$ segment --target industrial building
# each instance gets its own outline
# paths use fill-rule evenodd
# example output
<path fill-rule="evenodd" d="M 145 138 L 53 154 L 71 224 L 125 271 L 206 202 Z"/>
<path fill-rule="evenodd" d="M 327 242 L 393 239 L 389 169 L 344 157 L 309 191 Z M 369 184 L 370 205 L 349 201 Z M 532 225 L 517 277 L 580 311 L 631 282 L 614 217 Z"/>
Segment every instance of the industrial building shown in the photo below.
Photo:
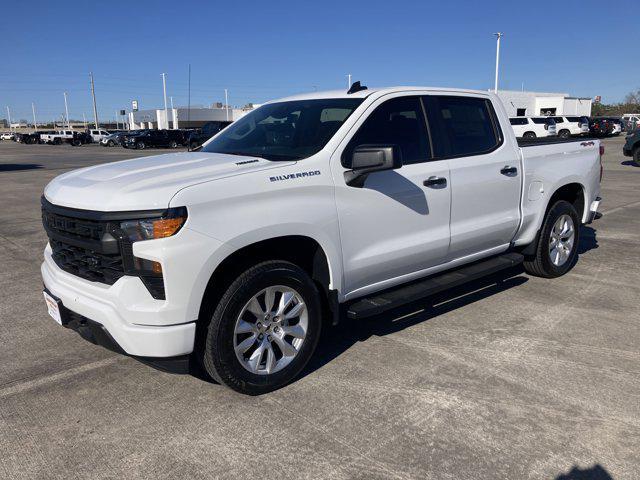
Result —
<path fill-rule="evenodd" d="M 187 107 L 168 108 L 165 116 L 165 110 L 161 109 L 141 110 L 133 111 L 128 114 L 129 129 L 167 129 L 190 128 L 198 128 L 211 121 L 235 121 L 252 109 L 250 108 L 239 109 L 220 105 L 215 105 L 210 108 L 196 107 L 187 108 Z"/>
<path fill-rule="evenodd" d="M 496 93 L 503 103 L 510 117 L 523 116 L 556 115 L 591 116 L 592 98 L 573 97 L 565 93 L 551 93 L 518 91 L 500 90 Z"/>

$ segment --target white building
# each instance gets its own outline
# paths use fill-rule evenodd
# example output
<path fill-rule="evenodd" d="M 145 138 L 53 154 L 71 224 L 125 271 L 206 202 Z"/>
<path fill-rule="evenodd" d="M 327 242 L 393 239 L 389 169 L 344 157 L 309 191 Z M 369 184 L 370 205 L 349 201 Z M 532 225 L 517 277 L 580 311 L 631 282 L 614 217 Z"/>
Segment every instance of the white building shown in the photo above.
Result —
<path fill-rule="evenodd" d="M 201 127 L 208 122 L 213 121 L 235 121 L 247 113 L 247 110 L 234 108 L 211 108 L 193 107 L 189 109 L 185 107 L 172 108 L 167 109 L 166 114 L 164 109 L 141 110 L 128 113 L 130 129 L 163 129 L 196 128 Z"/>
<path fill-rule="evenodd" d="M 523 116 L 556 115 L 591 116 L 592 99 L 573 97 L 565 93 L 550 93 L 518 91 L 500 90 L 496 93 L 503 103 L 510 117 Z"/>

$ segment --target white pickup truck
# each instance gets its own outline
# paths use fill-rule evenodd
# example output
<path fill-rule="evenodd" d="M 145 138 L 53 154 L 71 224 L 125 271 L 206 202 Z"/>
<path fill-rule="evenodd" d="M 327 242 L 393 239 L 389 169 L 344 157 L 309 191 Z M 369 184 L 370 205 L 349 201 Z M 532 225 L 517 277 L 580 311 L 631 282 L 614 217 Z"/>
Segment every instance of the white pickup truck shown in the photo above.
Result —
<path fill-rule="evenodd" d="M 356 84 L 348 91 L 313 92 L 267 103 L 218 133 L 197 152 L 170 153 L 84 168 L 61 175 L 47 185 L 42 200 L 43 224 L 49 238 L 41 268 L 50 316 L 90 341 L 176 372 L 197 361 L 213 379 L 243 393 L 258 394 L 278 388 L 295 378 L 314 353 L 322 327 L 342 319 L 368 317 L 453 286 L 522 263 L 529 274 L 550 278 L 563 275 L 576 263 L 581 224 L 592 222 L 600 202 L 601 148 L 598 141 L 552 142 L 519 147 L 501 102 L 490 92 L 409 87 L 367 89 Z"/>
<path fill-rule="evenodd" d="M 74 132 L 73 130 L 60 130 L 53 133 L 45 133 L 41 134 L 40 139 L 42 143 L 58 145 L 59 144 L 72 140 Z"/>

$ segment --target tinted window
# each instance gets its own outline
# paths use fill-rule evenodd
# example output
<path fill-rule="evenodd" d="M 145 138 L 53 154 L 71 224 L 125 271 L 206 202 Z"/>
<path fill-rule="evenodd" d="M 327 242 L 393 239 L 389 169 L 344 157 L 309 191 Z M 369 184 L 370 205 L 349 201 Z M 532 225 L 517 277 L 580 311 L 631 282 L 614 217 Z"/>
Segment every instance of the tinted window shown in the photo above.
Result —
<path fill-rule="evenodd" d="M 576 123 L 574 122 L 580 122 L 580 117 L 573 116 L 571 117 L 565 117 L 569 123 L 570 122 Z"/>
<path fill-rule="evenodd" d="M 562 117 L 550 117 L 555 121 L 556 125 L 558 123 L 564 123 L 564 121 Z"/>
<path fill-rule="evenodd" d="M 349 156 L 355 147 L 361 145 L 374 144 L 397 145 L 401 152 L 403 165 L 421 162 L 430 159 L 430 153 L 427 132 L 422 110 L 422 106 L 418 97 L 401 97 L 389 100 L 376 108 L 365 121 L 351 140 L 343 155 Z"/>
<path fill-rule="evenodd" d="M 296 160 L 308 157 L 321 150 L 353 111 L 362 103 L 362 99 L 325 99 L 292 101 L 267 104 L 249 113 L 223 130 L 217 137 L 204 146 L 203 152 L 223 153 L 261 157 L 270 160 Z"/>
<path fill-rule="evenodd" d="M 556 122 L 555 122 L 553 118 L 549 117 L 539 117 L 530 119 L 536 124 L 540 124 L 555 125 Z"/>
<path fill-rule="evenodd" d="M 427 112 L 435 156 L 439 158 L 450 156 L 461 156 L 485 153 L 494 149 L 502 143 L 502 137 L 492 105 L 485 99 L 470 97 L 442 96 L 429 96 L 424 98 L 427 105 Z"/>
<path fill-rule="evenodd" d="M 525 118 L 509 118 L 511 125 L 527 125 L 528 123 L 527 119 Z"/>

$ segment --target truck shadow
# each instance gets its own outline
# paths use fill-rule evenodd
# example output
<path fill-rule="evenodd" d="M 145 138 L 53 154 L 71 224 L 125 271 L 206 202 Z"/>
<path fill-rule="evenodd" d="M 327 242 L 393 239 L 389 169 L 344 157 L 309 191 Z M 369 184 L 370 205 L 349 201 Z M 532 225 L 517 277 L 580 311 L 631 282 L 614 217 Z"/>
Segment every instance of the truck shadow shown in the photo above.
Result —
<path fill-rule="evenodd" d="M 592 467 L 584 469 L 579 468 L 574 466 L 569 472 L 556 476 L 554 480 L 613 480 L 613 477 L 608 473 L 606 469 L 599 464 L 597 464 Z"/>
<path fill-rule="evenodd" d="M 581 255 L 591 250 L 598 248 L 597 234 L 597 230 L 596 230 L 590 226 L 582 225 L 580 233 L 580 242 L 578 246 L 578 254 Z"/>
<path fill-rule="evenodd" d="M 0 164 L 0 172 L 17 171 L 31 170 L 44 168 L 41 164 Z"/>
<path fill-rule="evenodd" d="M 382 336 L 394 333 L 439 316 L 446 313 L 487 298 L 520 285 L 528 281 L 521 266 L 490 276 L 438 294 L 363 320 L 350 320 L 343 315 L 340 322 L 337 326 L 325 329 L 323 336 L 313 357 L 299 378 L 304 377 L 334 360 L 358 342 L 362 342 L 373 336 Z"/>

